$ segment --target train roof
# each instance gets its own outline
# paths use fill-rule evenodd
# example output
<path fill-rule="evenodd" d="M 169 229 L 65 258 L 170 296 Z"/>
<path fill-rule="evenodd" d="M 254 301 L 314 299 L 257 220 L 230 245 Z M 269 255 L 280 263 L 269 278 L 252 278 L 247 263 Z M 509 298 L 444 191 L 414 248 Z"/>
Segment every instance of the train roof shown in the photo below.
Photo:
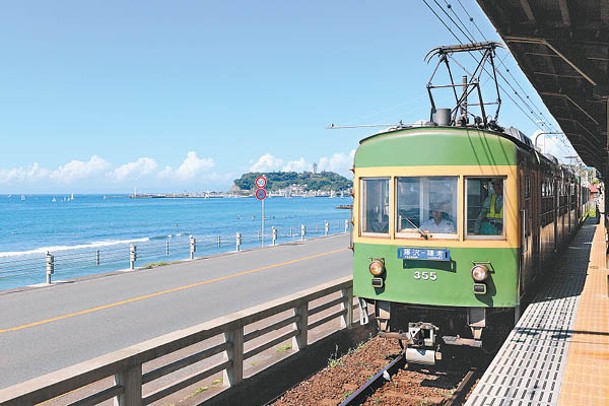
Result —
<path fill-rule="evenodd" d="M 460 127 L 456 126 L 440 126 L 433 122 L 425 122 L 427 123 L 416 125 L 410 125 L 400 124 L 388 128 L 370 136 L 360 140 L 360 144 L 370 139 L 387 134 L 400 131 L 407 130 L 419 129 L 423 130 L 428 129 L 442 129 L 465 130 L 471 130 L 484 132 L 494 134 L 501 137 L 509 139 L 521 146 L 535 150 L 535 148 L 530 138 L 516 128 L 512 127 L 503 128 L 498 126 L 494 129 L 484 129 L 473 126 Z"/>
<path fill-rule="evenodd" d="M 560 170 L 568 172 L 573 172 L 567 166 L 561 165 L 555 157 L 549 154 L 544 154 L 537 148 L 534 145 L 530 138 L 516 128 L 512 127 L 503 128 L 496 125 L 493 129 L 488 129 L 478 128 L 474 126 L 440 126 L 433 122 L 420 123 L 422 124 L 408 125 L 400 124 L 390 127 L 370 136 L 360 140 L 360 145 L 372 140 L 382 137 L 389 137 L 393 134 L 397 135 L 412 131 L 418 131 L 439 130 L 443 132 L 447 130 L 454 130 L 455 132 L 468 131 L 474 131 L 497 136 L 511 142 L 518 148 L 535 155 L 537 161 L 541 164 L 552 167 L 556 170 Z"/>

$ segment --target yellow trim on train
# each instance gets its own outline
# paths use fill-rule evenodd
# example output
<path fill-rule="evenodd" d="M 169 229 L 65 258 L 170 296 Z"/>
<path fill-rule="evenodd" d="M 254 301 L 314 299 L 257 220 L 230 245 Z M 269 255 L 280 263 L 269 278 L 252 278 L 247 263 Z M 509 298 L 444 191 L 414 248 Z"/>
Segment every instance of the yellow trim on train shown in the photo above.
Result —
<path fill-rule="evenodd" d="M 520 247 L 519 234 L 520 228 L 518 212 L 519 197 L 518 188 L 518 166 L 427 166 L 423 167 L 395 166 L 385 167 L 359 167 L 355 169 L 354 184 L 355 198 L 353 204 L 354 212 L 354 243 L 381 244 L 418 247 L 458 246 L 465 248 L 483 247 L 494 248 L 516 248 Z M 395 220 L 389 222 L 389 235 L 361 235 L 360 228 L 359 208 L 360 204 L 360 178 L 378 177 L 383 178 L 391 178 L 389 194 L 389 209 L 391 213 L 396 213 L 395 177 L 410 177 L 413 176 L 459 176 L 458 191 L 459 213 L 457 226 L 458 230 L 456 238 L 432 238 L 428 240 L 422 238 L 407 238 L 395 235 Z M 499 237 L 477 236 L 465 236 L 464 230 L 465 208 L 465 200 L 464 181 L 465 177 L 507 177 L 504 186 L 504 220 L 505 234 Z"/>

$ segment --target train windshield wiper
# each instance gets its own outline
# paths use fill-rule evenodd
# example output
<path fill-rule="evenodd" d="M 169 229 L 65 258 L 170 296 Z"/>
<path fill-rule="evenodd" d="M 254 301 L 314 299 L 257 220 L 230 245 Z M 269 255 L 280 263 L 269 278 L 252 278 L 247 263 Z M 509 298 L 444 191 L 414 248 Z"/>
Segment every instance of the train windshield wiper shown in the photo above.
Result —
<path fill-rule="evenodd" d="M 408 217 L 409 216 L 400 215 L 404 218 L 417 230 L 424 239 L 428 240 L 431 236 L 432 235 L 427 232 L 422 230 L 413 223 Z"/>

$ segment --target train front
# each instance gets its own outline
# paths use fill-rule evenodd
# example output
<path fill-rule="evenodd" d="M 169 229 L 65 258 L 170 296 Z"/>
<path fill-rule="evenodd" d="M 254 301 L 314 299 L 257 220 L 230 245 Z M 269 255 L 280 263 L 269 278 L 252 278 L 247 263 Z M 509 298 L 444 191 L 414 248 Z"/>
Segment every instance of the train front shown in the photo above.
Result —
<path fill-rule="evenodd" d="M 434 364 L 441 358 L 444 345 L 480 347 L 498 322 L 506 316 L 513 322 L 519 303 L 519 286 L 518 149 L 514 142 L 493 132 L 467 128 L 443 127 L 413 127 L 378 134 L 363 140 L 355 155 L 354 172 L 354 294 L 359 297 L 361 306 L 374 302 L 377 322 L 382 335 L 407 343 L 407 359 L 411 362 Z"/>

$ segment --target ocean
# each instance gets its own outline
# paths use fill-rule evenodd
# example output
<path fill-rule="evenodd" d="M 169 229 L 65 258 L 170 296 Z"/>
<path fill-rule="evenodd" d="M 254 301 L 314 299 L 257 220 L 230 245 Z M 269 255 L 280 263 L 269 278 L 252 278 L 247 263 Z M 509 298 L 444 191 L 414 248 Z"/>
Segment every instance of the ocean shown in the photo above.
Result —
<path fill-rule="evenodd" d="M 274 197 L 264 200 L 264 235 L 262 235 L 262 202 L 254 198 L 143 198 L 133 199 L 126 195 L 85 195 L 63 196 L 41 195 L 2 195 L 0 199 L 0 291 L 35 284 L 45 283 L 47 279 L 47 253 L 51 255 L 53 267 L 52 282 L 69 280 L 87 275 L 130 268 L 130 247 L 134 244 L 136 255 L 135 267 L 186 259 L 190 256 L 191 246 L 190 235 L 196 240 L 196 258 L 222 252 L 235 251 L 237 247 L 236 233 L 241 233 L 241 250 L 259 246 L 273 244 L 273 227 L 276 234 L 276 245 L 301 239 L 301 226 L 306 226 L 305 239 L 344 232 L 351 214 L 349 210 L 337 208 L 353 203 L 351 197 L 296 197 L 292 198 Z"/>

